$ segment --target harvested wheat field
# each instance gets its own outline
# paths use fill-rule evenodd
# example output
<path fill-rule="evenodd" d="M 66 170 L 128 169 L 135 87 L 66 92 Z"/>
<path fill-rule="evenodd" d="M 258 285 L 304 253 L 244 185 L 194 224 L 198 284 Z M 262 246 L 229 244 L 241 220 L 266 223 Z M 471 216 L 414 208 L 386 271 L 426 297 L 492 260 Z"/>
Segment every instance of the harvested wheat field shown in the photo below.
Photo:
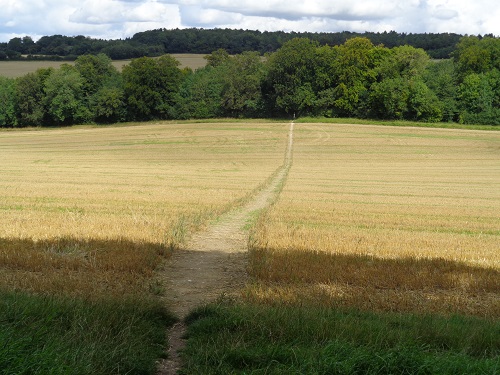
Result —
<path fill-rule="evenodd" d="M 0 61 L 0 76 L 12 78 L 20 77 L 33 72 L 39 69 L 46 68 L 52 68 L 56 69 L 60 68 L 62 64 L 68 64 L 73 65 L 75 61 L 49 61 L 28 60 L 24 61 Z M 180 63 L 179 68 L 189 68 L 195 70 L 204 67 L 207 61 L 204 58 L 205 55 L 201 54 L 172 54 L 171 56 L 175 58 Z M 112 65 L 121 71 L 124 66 L 129 64 L 131 60 L 113 60 Z"/>
<path fill-rule="evenodd" d="M 233 123 L 183 124 L 165 122 L 121 127 L 75 127 L 67 129 L 0 131 L 0 268 L 0 287 L 40 293 L 88 296 L 144 292 L 159 292 L 161 286 L 152 281 L 153 271 L 169 252 L 183 243 L 186 236 L 222 213 L 238 205 L 263 184 L 282 163 L 287 136 L 286 124 L 272 123 Z"/>
<path fill-rule="evenodd" d="M 500 136 L 497 132 L 325 124 L 296 124 L 293 164 L 277 203 L 263 215 L 253 232 L 251 246 L 251 273 L 257 282 L 246 289 L 246 298 L 270 304 L 279 301 L 294 304 L 312 304 L 355 307 L 377 311 L 458 313 L 500 318 Z"/>

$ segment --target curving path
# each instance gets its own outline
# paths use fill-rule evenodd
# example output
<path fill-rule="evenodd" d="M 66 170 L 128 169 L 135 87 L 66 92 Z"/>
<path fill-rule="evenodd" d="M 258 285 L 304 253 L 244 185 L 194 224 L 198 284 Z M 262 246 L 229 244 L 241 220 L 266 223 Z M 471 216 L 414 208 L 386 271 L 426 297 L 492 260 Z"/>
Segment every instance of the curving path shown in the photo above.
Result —
<path fill-rule="evenodd" d="M 193 235 L 183 250 L 174 252 L 163 273 L 163 280 L 170 294 L 166 298 L 168 305 L 174 314 L 183 319 L 193 308 L 214 300 L 222 295 L 232 295 L 244 286 L 247 278 L 246 269 L 246 257 L 248 237 L 248 231 L 244 227 L 257 211 L 266 208 L 277 198 L 278 188 L 285 180 L 292 161 L 293 134 L 294 122 L 290 126 L 286 153 L 284 162 L 268 185 L 256 194 L 246 205 L 221 216 L 218 221 L 204 230 Z M 169 344 L 168 359 L 159 363 L 157 375 L 176 374 L 180 366 L 179 352 L 185 345 L 183 337 L 186 327 L 182 322 L 173 326 L 169 333 Z"/>

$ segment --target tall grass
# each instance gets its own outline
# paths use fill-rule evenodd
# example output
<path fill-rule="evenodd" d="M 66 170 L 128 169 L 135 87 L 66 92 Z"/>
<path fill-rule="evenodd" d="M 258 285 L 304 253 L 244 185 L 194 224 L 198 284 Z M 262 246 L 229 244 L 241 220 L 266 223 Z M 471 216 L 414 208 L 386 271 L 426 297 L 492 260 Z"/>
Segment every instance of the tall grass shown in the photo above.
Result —
<path fill-rule="evenodd" d="M 129 374 L 153 374 L 156 359 L 164 355 L 165 333 L 167 326 L 173 323 L 174 319 L 161 304 L 145 298 L 86 300 L 63 297 L 29 295 L 21 292 L 12 292 L 0 291 L 0 370 L 1 374 Z"/>
<path fill-rule="evenodd" d="M 240 374 L 449 374 L 495 374 L 500 368 L 500 326 L 498 322 L 457 316 L 444 318 L 428 315 L 377 314 L 352 310 L 298 307 L 221 303 L 196 310 L 189 318 L 188 346 L 185 352 L 186 365 L 182 373 L 219 374 L 223 373 Z"/>

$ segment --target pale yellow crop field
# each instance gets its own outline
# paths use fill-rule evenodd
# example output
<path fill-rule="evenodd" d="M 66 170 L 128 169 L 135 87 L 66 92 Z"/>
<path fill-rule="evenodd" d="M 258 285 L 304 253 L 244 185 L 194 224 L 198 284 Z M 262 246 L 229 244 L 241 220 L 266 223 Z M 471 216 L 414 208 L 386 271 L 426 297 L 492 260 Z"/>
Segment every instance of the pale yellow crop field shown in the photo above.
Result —
<path fill-rule="evenodd" d="M 279 123 L 164 123 L 114 127 L 80 127 L 38 130 L 0 131 L 0 285 L 38 291 L 64 289 L 75 291 L 91 289 L 114 289 L 108 285 L 115 283 L 117 290 L 141 280 L 137 275 L 149 276 L 158 262 L 157 256 L 164 256 L 194 230 L 244 199 L 268 179 L 282 163 L 287 137 L 287 124 Z M 111 280 L 114 271 L 121 272 L 126 280 L 121 282 Z M 95 288 L 87 287 L 95 282 Z"/>
<path fill-rule="evenodd" d="M 253 236 L 253 275 L 263 283 L 249 293 L 256 299 L 313 300 L 328 304 L 354 305 L 374 310 L 462 312 L 480 315 L 500 315 L 500 136 L 499 132 L 325 124 L 296 124 L 293 164 L 279 200 L 260 221 Z"/>
<path fill-rule="evenodd" d="M 28 73 L 32 73 L 41 68 L 52 68 L 57 69 L 64 63 L 72 65 L 75 63 L 71 61 L 0 61 L 0 76 L 12 78 L 20 77 Z M 205 55 L 201 54 L 172 54 L 172 56 L 178 60 L 180 64 L 179 66 L 181 69 L 187 67 L 195 70 L 205 66 L 207 61 L 204 58 Z M 111 64 L 121 71 L 124 65 L 128 65 L 131 60 L 114 60 Z"/>

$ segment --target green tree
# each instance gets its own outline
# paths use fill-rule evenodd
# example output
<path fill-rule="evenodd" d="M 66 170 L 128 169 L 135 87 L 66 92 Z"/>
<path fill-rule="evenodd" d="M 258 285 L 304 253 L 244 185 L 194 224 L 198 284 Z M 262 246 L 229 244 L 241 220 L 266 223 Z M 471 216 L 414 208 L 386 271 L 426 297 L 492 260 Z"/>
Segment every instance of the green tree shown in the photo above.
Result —
<path fill-rule="evenodd" d="M 305 38 L 296 38 L 287 42 L 276 52 L 271 55 L 268 61 L 268 72 L 263 84 L 263 88 L 269 105 L 282 113 L 290 115 L 295 114 L 310 113 L 315 109 L 316 95 L 313 88 L 315 80 L 315 60 L 317 43 Z"/>
<path fill-rule="evenodd" d="M 264 75 L 264 65 L 258 52 L 245 52 L 232 58 L 216 68 L 223 78 L 224 84 L 222 92 L 222 98 L 221 106 L 225 113 L 231 116 L 250 116 L 258 114 L 261 110 L 262 101 L 261 96 L 261 82 Z"/>
<path fill-rule="evenodd" d="M 75 62 L 75 67 L 83 79 L 82 89 L 85 96 L 89 97 L 93 95 L 112 77 L 118 75 L 118 71 L 112 64 L 112 60 L 106 55 L 102 53 L 98 55 L 83 55 L 78 57 Z"/>
<path fill-rule="evenodd" d="M 45 69 L 40 69 L 33 73 L 29 73 L 17 79 L 17 112 L 20 126 L 43 126 L 46 115 L 46 111 L 44 103 L 46 102 L 44 89 L 45 85 L 45 80 L 54 72 L 54 68 L 49 68 Z"/>
<path fill-rule="evenodd" d="M 223 114 L 221 105 L 222 101 L 222 93 L 225 83 L 220 70 L 211 66 L 198 69 L 194 72 L 188 72 L 180 86 L 178 98 L 175 107 L 176 118 L 182 119 L 195 118 L 213 118 L 221 116 Z"/>
<path fill-rule="evenodd" d="M 13 127 L 17 126 L 16 109 L 16 80 L 0 76 L 0 127 Z"/>
<path fill-rule="evenodd" d="M 488 37 L 481 39 L 475 36 L 461 37 L 453 56 L 459 81 L 460 82 L 464 81 L 465 77 L 472 73 L 485 73 L 492 69 L 500 69 L 500 39 L 496 38 Z"/>
<path fill-rule="evenodd" d="M 358 114 L 362 99 L 364 98 L 370 85 L 375 81 L 376 74 L 374 69 L 378 64 L 381 57 L 376 52 L 377 48 L 366 38 L 357 37 L 348 40 L 342 45 L 335 47 L 338 52 L 334 64 L 334 68 L 336 79 L 333 91 L 335 112 L 341 116 L 352 116 Z"/>
<path fill-rule="evenodd" d="M 459 118 L 460 122 L 475 124 L 500 124 L 500 38 L 488 37 L 480 38 L 473 36 L 461 38 L 453 55 L 458 85 L 457 99 L 460 112 Z"/>
<path fill-rule="evenodd" d="M 394 78 L 388 78 L 373 84 L 370 91 L 369 98 L 371 111 L 371 115 L 378 118 L 389 119 L 403 119 L 408 109 L 408 100 L 410 96 L 410 87 L 406 79 L 399 77 Z"/>
<path fill-rule="evenodd" d="M 92 103 L 93 103 L 94 120 L 99 123 L 111 123 L 124 121 L 127 116 L 125 98 L 123 89 L 121 87 L 105 86 L 100 89 L 93 97 Z"/>
<path fill-rule="evenodd" d="M 408 100 L 408 112 L 405 117 L 410 120 L 433 122 L 441 121 L 442 117 L 442 104 L 434 92 L 425 84 L 423 80 L 418 79 L 411 82 Z"/>
<path fill-rule="evenodd" d="M 207 65 L 211 66 L 212 67 L 216 67 L 227 63 L 231 58 L 229 54 L 226 50 L 221 48 L 204 57 L 207 61 Z"/>
<path fill-rule="evenodd" d="M 405 45 L 393 48 L 390 53 L 386 54 L 379 65 L 375 70 L 377 74 L 377 82 L 372 84 L 369 96 L 369 110 L 372 115 L 379 118 L 433 121 L 440 121 L 442 117 L 442 104 L 437 96 L 426 84 L 423 77 L 430 60 L 428 56 L 424 50 Z"/>
<path fill-rule="evenodd" d="M 405 46 L 396 47 L 390 50 L 390 51 L 381 62 L 377 71 L 379 79 L 402 77 L 408 80 L 421 77 L 424 73 L 430 61 L 430 59 L 426 52 L 422 49 L 411 47 L 413 46 L 403 45 Z"/>
<path fill-rule="evenodd" d="M 102 123 L 106 123 L 122 121 L 126 118 L 125 99 L 123 89 L 123 82 L 120 74 L 112 64 L 112 60 L 104 54 L 100 54 L 96 56 L 92 55 L 82 55 L 76 59 L 75 66 L 83 79 L 83 84 L 82 89 L 86 105 L 92 113 L 92 118 L 96 121 Z"/>
<path fill-rule="evenodd" d="M 472 73 L 466 76 L 458 89 L 458 98 L 460 106 L 460 122 L 472 124 L 483 124 L 500 125 L 500 109 L 498 105 L 499 97 L 498 86 L 500 86 L 498 71 L 494 70 L 486 74 L 482 74 Z"/>
<path fill-rule="evenodd" d="M 433 62 L 429 64 L 423 76 L 424 81 L 429 88 L 435 93 L 442 106 L 442 120 L 447 121 L 456 121 L 458 117 L 457 90 L 457 84 L 455 76 L 454 64 L 451 59 L 441 61 Z"/>
<path fill-rule="evenodd" d="M 92 116 L 90 111 L 85 105 L 83 88 L 84 84 L 84 80 L 75 67 L 65 64 L 46 78 L 44 87 L 45 97 L 45 103 L 50 121 L 57 125 L 68 125 L 78 123 L 88 123 Z"/>
<path fill-rule="evenodd" d="M 182 80 L 182 71 L 178 68 L 179 62 L 168 54 L 156 59 L 145 57 L 135 59 L 128 65 L 123 68 L 124 92 L 130 115 L 135 119 L 146 119 L 159 118 L 164 119 L 173 117 L 174 111 L 174 105 L 177 99 L 180 84 Z"/>

